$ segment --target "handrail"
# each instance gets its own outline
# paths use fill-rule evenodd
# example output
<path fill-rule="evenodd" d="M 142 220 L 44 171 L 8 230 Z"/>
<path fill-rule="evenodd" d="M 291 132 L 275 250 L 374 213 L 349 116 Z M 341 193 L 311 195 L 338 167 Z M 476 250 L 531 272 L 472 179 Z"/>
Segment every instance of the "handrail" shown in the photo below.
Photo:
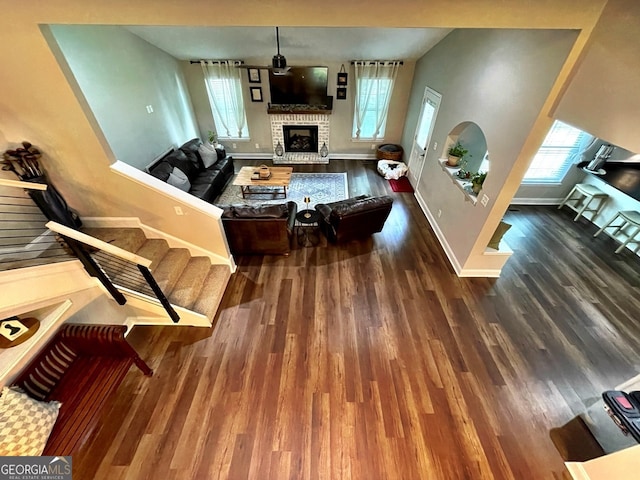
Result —
<path fill-rule="evenodd" d="M 14 187 L 19 188 L 35 190 L 43 190 L 41 191 L 47 190 L 47 184 L 27 182 L 15 180 L 5 179 L 0 178 L 0 186 Z"/>
<path fill-rule="evenodd" d="M 52 221 L 50 221 L 45 224 L 46 227 L 55 232 L 103 251 L 123 259 L 148 268 L 152 265 L 152 261 L 123 249 L 95 238 L 71 228 Z"/>

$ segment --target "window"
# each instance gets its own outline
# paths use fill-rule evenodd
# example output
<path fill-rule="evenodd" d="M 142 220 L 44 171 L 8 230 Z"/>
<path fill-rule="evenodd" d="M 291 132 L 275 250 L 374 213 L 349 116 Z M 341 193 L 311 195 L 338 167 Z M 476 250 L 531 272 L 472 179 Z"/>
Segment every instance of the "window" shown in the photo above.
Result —
<path fill-rule="evenodd" d="M 354 61 L 356 88 L 355 103 L 352 135 L 353 139 L 378 139 L 384 137 L 389 106 L 395 80 L 401 62 L 397 61 L 384 62 L 376 61 Z"/>
<path fill-rule="evenodd" d="M 358 80 L 358 91 L 362 99 L 361 104 L 364 105 L 359 137 L 357 134 L 357 123 L 354 117 L 353 130 L 353 137 L 365 139 L 380 138 L 384 137 L 387 115 L 387 110 L 384 105 L 385 99 L 389 98 L 392 85 L 392 79 L 382 79 L 362 78 Z M 385 109 L 382 119 L 382 123 L 377 135 L 375 134 L 379 116 L 382 112 Z M 366 97 L 368 93 L 368 102 L 362 97 Z"/>
<path fill-rule="evenodd" d="M 537 153 L 523 179 L 523 183 L 560 183 L 576 158 L 584 149 L 592 138 L 589 134 L 559 121 L 555 121 Z"/>
<path fill-rule="evenodd" d="M 249 139 L 240 74 L 240 70 L 231 62 L 201 62 L 211 106 L 217 134 L 219 139 Z"/>

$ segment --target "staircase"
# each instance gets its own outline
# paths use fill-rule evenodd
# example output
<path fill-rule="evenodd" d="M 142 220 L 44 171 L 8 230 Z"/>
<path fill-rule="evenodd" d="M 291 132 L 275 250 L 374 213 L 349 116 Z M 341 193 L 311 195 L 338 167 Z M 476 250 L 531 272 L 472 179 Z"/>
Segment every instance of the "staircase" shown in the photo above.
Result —
<path fill-rule="evenodd" d="M 227 283 L 230 277 L 230 270 L 228 265 L 213 265 L 208 257 L 191 255 L 187 248 L 171 248 L 165 239 L 148 239 L 140 228 L 83 228 L 82 232 L 152 261 L 150 269 L 158 284 L 171 304 L 207 317 L 210 323 L 215 316 Z"/>

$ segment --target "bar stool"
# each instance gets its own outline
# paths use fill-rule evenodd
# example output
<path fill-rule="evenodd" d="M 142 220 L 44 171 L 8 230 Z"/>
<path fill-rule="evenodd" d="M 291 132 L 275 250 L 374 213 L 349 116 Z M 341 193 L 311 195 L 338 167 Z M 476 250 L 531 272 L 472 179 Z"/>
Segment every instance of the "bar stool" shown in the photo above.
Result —
<path fill-rule="evenodd" d="M 619 211 L 612 219 L 595 233 L 594 236 L 595 238 L 607 228 L 615 228 L 615 229 L 611 236 L 618 240 L 618 236 L 623 229 L 630 226 L 634 226 L 636 228 L 629 234 L 623 234 L 627 237 L 620 246 L 615 251 L 616 254 L 621 252 L 626 246 L 626 245 L 631 242 L 638 244 L 633 251 L 635 254 L 640 248 L 640 240 L 635 239 L 640 231 L 640 212 L 634 211 Z M 620 217 L 622 218 L 622 224 L 618 225 L 613 225 L 611 224 Z"/>
<path fill-rule="evenodd" d="M 576 184 L 570 192 L 564 199 L 558 207 L 559 210 L 566 204 L 568 207 L 577 212 L 574 221 L 578 220 L 580 216 L 587 212 L 595 212 L 591 218 L 592 221 L 599 213 L 607 199 L 608 195 L 600 190 L 596 187 L 590 184 Z M 597 208 L 587 208 L 594 199 L 599 199 Z M 573 194 L 578 192 L 579 196 L 572 198 Z M 566 203 L 570 201 L 575 201 L 575 204 Z"/>

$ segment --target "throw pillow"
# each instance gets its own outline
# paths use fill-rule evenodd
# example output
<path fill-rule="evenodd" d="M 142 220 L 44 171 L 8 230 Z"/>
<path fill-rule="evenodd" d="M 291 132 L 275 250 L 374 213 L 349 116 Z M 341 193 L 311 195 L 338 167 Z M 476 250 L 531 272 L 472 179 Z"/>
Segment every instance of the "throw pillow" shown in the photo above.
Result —
<path fill-rule="evenodd" d="M 48 402 L 41 402 L 30 397 L 25 393 L 4 387 L 0 399 L 0 456 L 41 456 L 47 441 L 57 419 L 61 403 L 56 401 Z"/>
<path fill-rule="evenodd" d="M 511 225 L 502 221 L 501 221 L 488 244 L 488 247 L 499 251 L 499 244 L 503 236 L 511 227 Z"/>
<path fill-rule="evenodd" d="M 199 146 L 198 151 L 202 159 L 205 168 L 208 168 L 215 164 L 218 160 L 218 155 L 215 149 L 209 145 L 203 144 Z"/>
<path fill-rule="evenodd" d="M 183 171 L 176 167 L 174 167 L 168 178 L 167 183 L 186 192 L 190 191 L 191 185 L 187 176 Z"/>

